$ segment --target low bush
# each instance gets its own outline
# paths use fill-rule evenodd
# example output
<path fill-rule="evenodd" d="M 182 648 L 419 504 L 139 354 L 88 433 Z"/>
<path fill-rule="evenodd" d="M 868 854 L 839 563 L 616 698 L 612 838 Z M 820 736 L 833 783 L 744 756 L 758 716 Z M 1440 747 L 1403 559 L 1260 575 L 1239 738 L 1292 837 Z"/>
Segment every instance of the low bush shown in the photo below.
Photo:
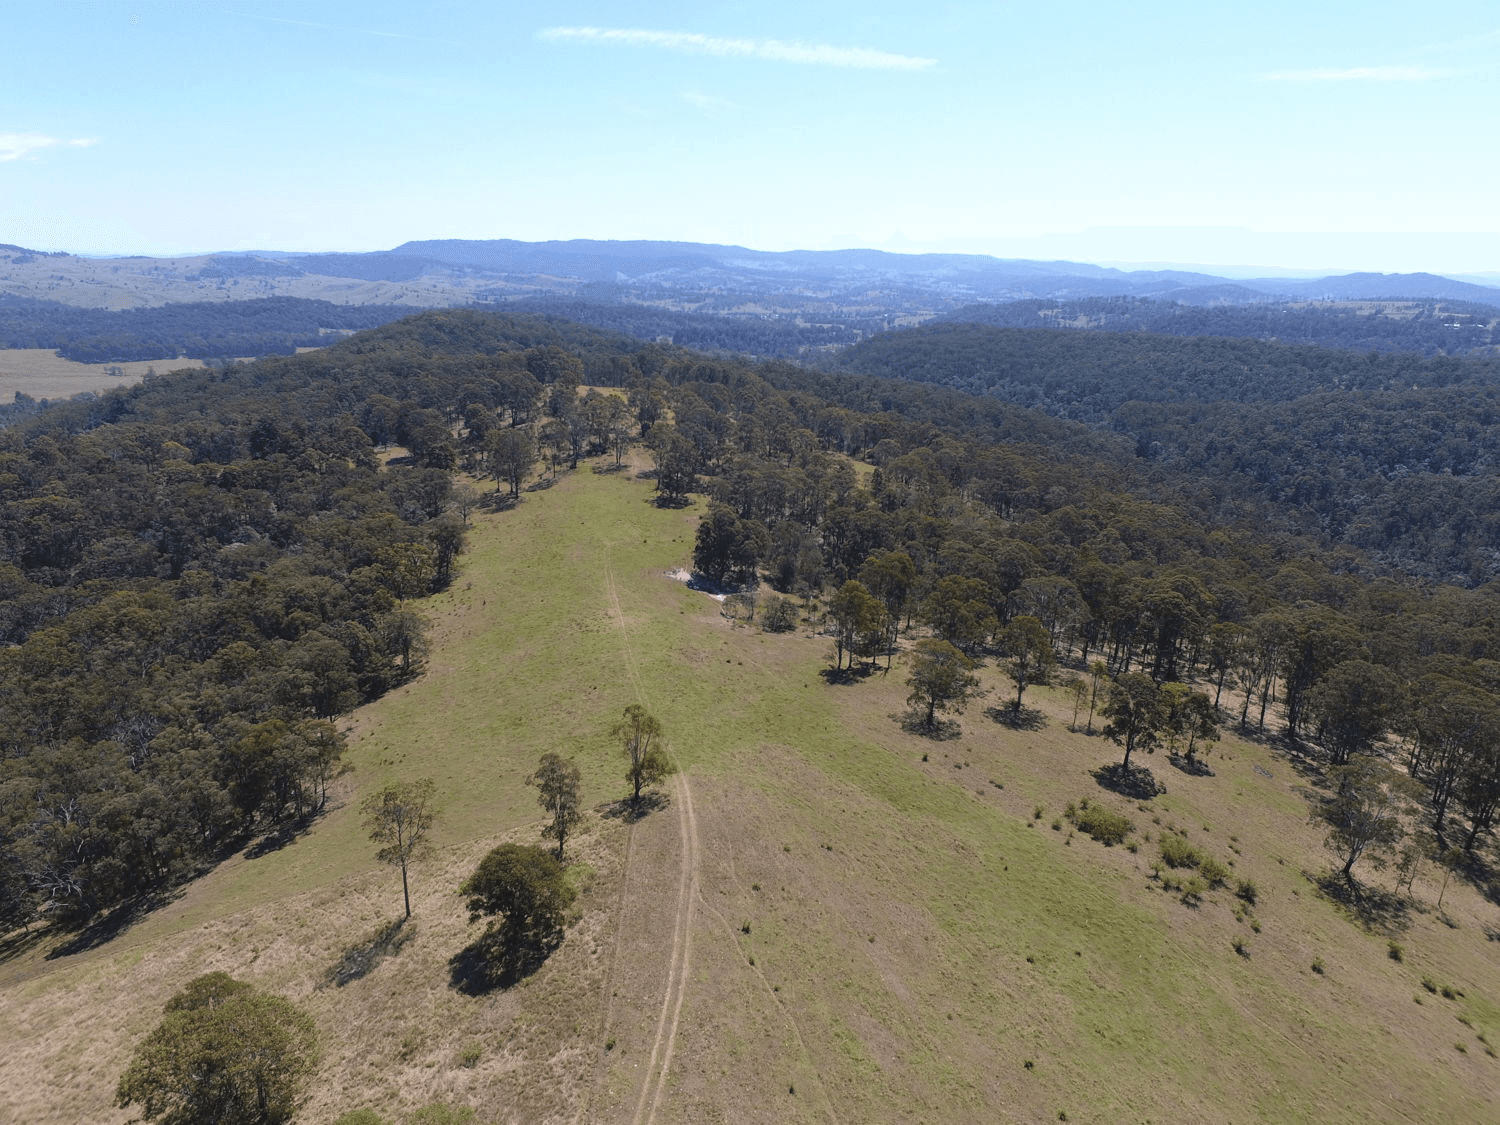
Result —
<path fill-rule="evenodd" d="M 1097 805 L 1086 804 L 1072 818 L 1077 828 L 1101 843 L 1110 846 L 1123 843 L 1133 829 L 1133 823 L 1125 816 Z"/>
<path fill-rule="evenodd" d="M 1204 856 L 1182 837 L 1171 833 L 1163 833 L 1158 840 L 1161 859 L 1173 868 L 1196 868 L 1202 863 Z"/>
<path fill-rule="evenodd" d="M 1219 861 L 1211 857 L 1204 857 L 1198 865 L 1199 873 L 1212 889 L 1226 885 L 1230 875 L 1229 869 Z"/>

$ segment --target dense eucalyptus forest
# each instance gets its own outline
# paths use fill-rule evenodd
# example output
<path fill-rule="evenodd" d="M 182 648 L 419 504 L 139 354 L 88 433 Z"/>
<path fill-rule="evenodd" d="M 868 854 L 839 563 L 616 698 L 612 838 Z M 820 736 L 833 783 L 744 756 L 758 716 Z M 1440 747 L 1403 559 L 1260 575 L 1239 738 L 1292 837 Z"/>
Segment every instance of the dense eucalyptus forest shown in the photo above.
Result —
<path fill-rule="evenodd" d="M 233 848 L 317 812 L 342 751 L 334 718 L 420 671 L 423 624 L 407 603 L 452 579 L 473 505 L 522 503 L 527 483 L 644 444 L 662 504 L 707 495 L 694 563 L 717 582 L 765 583 L 827 624 L 839 658 L 887 653 L 916 630 L 973 657 L 1032 662 L 1031 645 L 1112 678 L 1198 685 L 1225 717 L 1341 766 L 1397 736 L 1404 764 L 1429 797 L 1424 821 L 1440 841 L 1477 853 L 1490 845 L 1500 791 L 1500 591 L 1491 582 L 1492 506 L 1482 506 L 1495 452 L 1489 365 L 1223 341 L 949 327 L 883 336 L 848 353 L 839 372 L 688 351 L 554 319 L 462 310 L 426 313 L 370 330 L 316 353 L 172 374 L 43 410 L 0 431 L 0 680 L 0 910 L 9 924 L 48 914 L 79 922 L 193 875 Z M 1000 386 L 1034 388 L 1037 402 L 1001 402 Z M 493 488 L 452 483 L 458 470 Z"/>

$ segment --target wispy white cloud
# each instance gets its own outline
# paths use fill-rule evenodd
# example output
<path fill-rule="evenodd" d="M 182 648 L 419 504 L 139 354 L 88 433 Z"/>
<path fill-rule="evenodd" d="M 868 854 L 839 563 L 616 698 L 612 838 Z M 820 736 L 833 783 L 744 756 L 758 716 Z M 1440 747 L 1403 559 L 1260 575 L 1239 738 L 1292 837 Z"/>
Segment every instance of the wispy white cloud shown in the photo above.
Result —
<path fill-rule="evenodd" d="M 730 58 L 744 58 L 825 66 L 867 69 L 921 70 L 935 65 L 935 59 L 895 54 L 873 49 L 759 39 L 716 37 L 691 32 L 591 27 L 555 27 L 541 30 L 538 37 L 549 40 L 660 48 L 685 53 Z"/>
<path fill-rule="evenodd" d="M 1453 71 L 1413 66 L 1387 66 L 1383 67 L 1361 67 L 1341 69 L 1313 69 L 1266 74 L 1264 78 L 1270 81 L 1315 82 L 1370 81 L 1377 82 L 1395 82 L 1426 81 L 1450 76 Z"/>
<path fill-rule="evenodd" d="M 695 91 L 685 91 L 680 94 L 681 98 L 697 108 L 705 112 L 715 112 L 733 107 L 733 103 L 725 99 Z"/>
<path fill-rule="evenodd" d="M 10 161 L 25 158 L 40 150 L 62 146 L 85 147 L 97 143 L 98 138 L 82 138 L 67 140 L 31 133 L 0 133 L 0 162 Z"/>

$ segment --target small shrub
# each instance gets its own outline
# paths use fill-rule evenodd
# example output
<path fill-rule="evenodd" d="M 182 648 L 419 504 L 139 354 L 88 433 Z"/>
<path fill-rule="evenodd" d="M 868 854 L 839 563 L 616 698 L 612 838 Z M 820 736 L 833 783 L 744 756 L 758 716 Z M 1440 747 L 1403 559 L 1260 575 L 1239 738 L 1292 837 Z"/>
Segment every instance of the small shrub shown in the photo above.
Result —
<path fill-rule="evenodd" d="M 1235 938 L 1232 944 L 1234 951 L 1242 957 L 1248 959 L 1250 955 L 1250 950 L 1249 943 L 1241 938 Z"/>
<path fill-rule="evenodd" d="M 1253 880 L 1247 878 L 1238 880 L 1235 887 L 1235 895 L 1248 904 L 1255 905 L 1258 900 L 1258 889 Z"/>
<path fill-rule="evenodd" d="M 1443 998 L 1451 1000 L 1457 1000 L 1461 994 L 1451 986 L 1445 985 L 1440 988 L 1440 994 Z"/>
<path fill-rule="evenodd" d="M 1181 901 L 1184 905 L 1195 906 L 1200 902 L 1207 888 L 1203 880 L 1194 877 L 1182 885 Z"/>
<path fill-rule="evenodd" d="M 1097 805 L 1089 806 L 1086 802 L 1084 807 L 1073 819 L 1079 830 L 1107 846 L 1123 843 L 1133 829 L 1133 823 L 1124 816 Z"/>
<path fill-rule="evenodd" d="M 1257 933 L 1261 933 L 1261 925 L 1258 920 L 1259 919 L 1252 918 L 1250 922 L 1250 926 L 1253 932 Z"/>
<path fill-rule="evenodd" d="M 1228 868 L 1217 860 L 1210 857 L 1202 860 L 1198 868 L 1200 874 L 1212 889 L 1226 885 L 1230 874 Z"/>
<path fill-rule="evenodd" d="M 605 1047 L 606 1051 L 612 1051 L 616 1045 L 616 1038 L 612 1037 L 606 1040 Z"/>
<path fill-rule="evenodd" d="M 1060 831 L 1062 827 L 1062 820 L 1059 818 L 1055 818 L 1051 823 L 1052 830 L 1056 831 Z"/>
<path fill-rule="evenodd" d="M 1023 1061 L 1023 1068 L 1031 1071 L 1034 1067 L 1034 1060 L 1028 1058 Z"/>
<path fill-rule="evenodd" d="M 1317 974 L 1323 975 L 1325 971 L 1325 965 L 1322 958 L 1315 958 L 1311 965 L 1312 971 Z"/>
<path fill-rule="evenodd" d="M 751 933 L 751 923 L 747 920 L 742 923 L 741 930 L 742 933 L 747 935 Z"/>
<path fill-rule="evenodd" d="M 1388 944 L 1388 950 L 1387 952 L 1389 959 L 1398 962 L 1404 961 L 1404 947 L 1399 943 L 1391 940 Z"/>
<path fill-rule="evenodd" d="M 467 1045 L 460 1050 L 458 1057 L 459 1064 L 463 1067 L 472 1069 L 480 1060 L 483 1054 L 483 1048 L 481 1044 L 476 1042 Z"/>
<path fill-rule="evenodd" d="M 1044 809 L 1042 805 L 1036 805 L 1034 807 L 1032 816 L 1033 820 L 1039 820 L 1042 818 Z"/>
<path fill-rule="evenodd" d="M 1438 986 L 1430 977 L 1424 976 L 1420 982 L 1423 988 L 1429 993 L 1436 994 L 1438 990 Z"/>
<path fill-rule="evenodd" d="M 1176 868 L 1197 868 L 1203 860 L 1202 854 L 1181 837 L 1168 833 L 1161 836 L 1158 843 L 1160 853 L 1163 860 L 1170 866 Z"/>

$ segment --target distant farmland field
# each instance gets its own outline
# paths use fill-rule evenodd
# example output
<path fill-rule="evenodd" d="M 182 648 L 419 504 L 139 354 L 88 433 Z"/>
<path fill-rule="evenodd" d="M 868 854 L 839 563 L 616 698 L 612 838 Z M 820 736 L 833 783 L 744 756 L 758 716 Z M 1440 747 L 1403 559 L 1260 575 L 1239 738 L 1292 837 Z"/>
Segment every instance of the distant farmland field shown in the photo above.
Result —
<path fill-rule="evenodd" d="M 17 391 L 37 399 L 60 399 L 88 391 L 97 392 L 137 382 L 153 367 L 158 373 L 187 367 L 195 368 L 203 366 L 199 360 L 165 360 L 125 362 L 116 364 L 84 364 L 61 358 L 49 349 L 0 349 L 0 402 L 9 402 Z"/>

